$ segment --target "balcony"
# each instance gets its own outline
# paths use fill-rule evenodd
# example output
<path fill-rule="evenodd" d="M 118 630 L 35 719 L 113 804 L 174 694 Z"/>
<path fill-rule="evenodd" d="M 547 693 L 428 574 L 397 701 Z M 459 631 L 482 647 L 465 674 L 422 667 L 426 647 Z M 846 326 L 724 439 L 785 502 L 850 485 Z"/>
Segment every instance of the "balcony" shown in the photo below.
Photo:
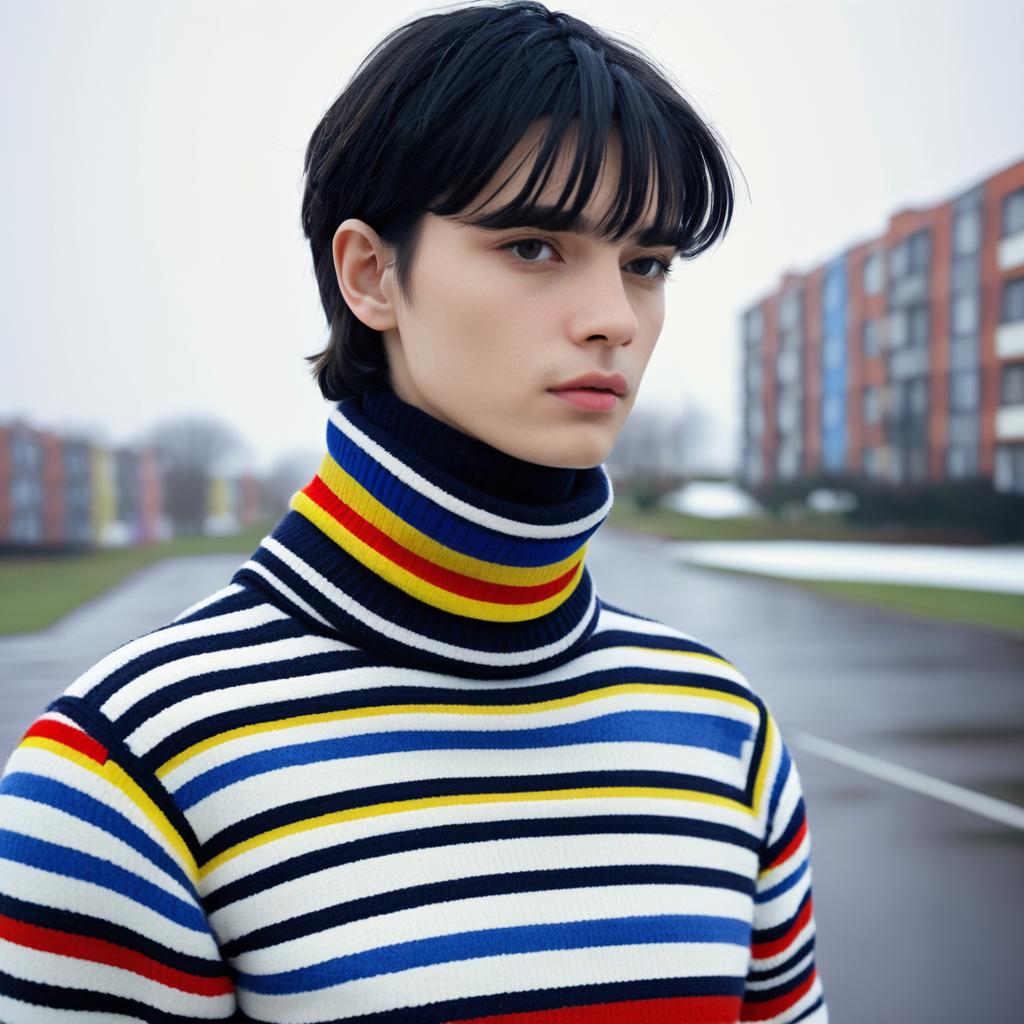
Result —
<path fill-rule="evenodd" d="M 998 253 L 998 266 L 1001 271 L 1008 271 L 1024 264 L 1024 230 L 1002 239 L 999 244 Z"/>
<path fill-rule="evenodd" d="M 999 407 L 996 413 L 996 438 L 1001 441 L 1024 440 L 1024 403 Z"/>
<path fill-rule="evenodd" d="M 999 325 L 996 334 L 995 344 L 997 356 L 1004 359 L 1024 355 L 1024 320 Z"/>

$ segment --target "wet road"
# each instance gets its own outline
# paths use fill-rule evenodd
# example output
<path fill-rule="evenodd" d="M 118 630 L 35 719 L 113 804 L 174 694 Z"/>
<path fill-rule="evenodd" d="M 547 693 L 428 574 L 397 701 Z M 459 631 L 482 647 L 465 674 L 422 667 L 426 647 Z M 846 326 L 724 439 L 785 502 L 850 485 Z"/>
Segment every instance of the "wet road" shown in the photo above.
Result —
<path fill-rule="evenodd" d="M 804 787 L 812 837 L 815 908 L 819 933 L 818 961 L 834 1024 L 970 1024 L 1019 1020 L 1016 970 L 1024 908 L 1024 830 L 926 796 L 826 758 L 812 744 L 817 737 L 1002 801 L 1024 806 L 1024 643 L 985 631 L 932 624 L 815 595 L 790 585 L 681 566 L 668 558 L 662 542 L 605 529 L 595 537 L 588 559 L 600 592 L 607 600 L 673 624 L 715 648 L 736 663 L 772 708 L 792 748 Z M 152 566 L 41 634 L 0 639 L 0 746 L 5 756 L 32 718 L 77 675 L 117 645 L 166 621 L 190 604 L 224 585 L 244 558 L 234 555 L 176 560 Z"/>

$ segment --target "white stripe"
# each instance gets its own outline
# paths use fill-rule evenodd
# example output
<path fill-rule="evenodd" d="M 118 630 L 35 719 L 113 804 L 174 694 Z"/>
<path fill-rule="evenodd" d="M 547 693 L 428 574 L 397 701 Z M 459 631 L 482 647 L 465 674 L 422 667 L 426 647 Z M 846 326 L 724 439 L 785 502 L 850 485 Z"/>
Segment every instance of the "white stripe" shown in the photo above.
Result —
<path fill-rule="evenodd" d="M 761 958 L 751 956 L 749 969 L 761 971 L 770 970 L 782 964 L 798 949 L 813 937 L 816 933 L 815 921 L 812 916 L 801 929 L 792 936 L 787 946 L 780 952 L 772 956 Z M 761 924 L 757 921 L 755 912 L 755 928 L 759 928 Z"/>
<path fill-rule="evenodd" d="M 509 519 L 470 504 L 448 493 L 395 457 L 352 423 L 335 407 L 330 416 L 331 422 L 368 455 L 414 491 L 463 519 L 514 537 L 534 539 L 549 539 L 570 538 L 600 524 L 608 516 L 614 501 L 612 482 L 603 466 L 597 467 L 604 476 L 608 489 L 607 499 L 597 510 L 576 521 L 551 525 L 526 523 L 516 519 Z M 523 505 L 524 510 L 531 511 L 531 506 Z"/>
<path fill-rule="evenodd" d="M 378 895 L 394 889 L 507 872 L 628 865 L 667 864 L 708 867 L 731 872 L 750 879 L 757 873 L 757 854 L 733 844 L 692 836 L 604 833 L 591 835 L 525 837 L 493 840 L 393 853 L 313 872 L 261 891 L 213 912 L 210 920 L 222 942 L 276 921 L 316 910 L 325 906 L 325 892 L 340 902 Z"/>
<path fill-rule="evenodd" d="M 681 915 L 706 915 L 731 918 L 749 924 L 751 917 L 751 897 L 725 888 L 680 884 L 629 884 L 502 894 L 458 899 L 353 921 L 247 953 L 232 961 L 237 968 L 248 973 L 273 973 L 305 967 L 333 957 L 349 955 L 403 942 L 470 931 L 640 916 Z"/>
<path fill-rule="evenodd" d="M 286 584 L 261 563 L 250 559 L 242 567 L 266 579 L 276 589 L 291 600 L 294 604 L 324 626 L 330 628 L 331 624 L 307 602 L 300 597 Z M 271 539 L 268 534 L 261 543 L 265 548 Z"/>
<path fill-rule="evenodd" d="M 320 574 L 293 552 L 269 536 L 263 543 L 264 548 L 275 555 L 332 603 L 380 634 L 395 639 L 408 646 L 459 661 L 495 666 L 524 666 L 560 653 L 572 645 L 585 630 L 596 605 L 596 591 L 592 586 L 588 606 L 577 625 L 569 632 L 550 644 L 525 651 L 505 653 L 461 647 L 439 641 L 408 629 L 378 615 L 355 600 Z"/>
<path fill-rule="evenodd" d="M 245 589 L 241 584 L 231 583 L 210 595 L 194 603 L 178 614 L 170 621 L 177 622 L 221 600 L 241 592 Z"/>
<path fill-rule="evenodd" d="M 577 817 L 642 813 L 669 818 L 685 817 L 688 821 L 715 823 L 744 832 L 759 841 L 758 823 L 750 815 L 720 804 L 659 798 L 631 799 L 627 803 L 620 797 L 589 797 L 584 799 L 554 799 L 505 803 L 442 804 L 304 829 L 255 846 L 242 854 L 229 858 L 208 874 L 200 885 L 201 894 L 205 895 L 226 884 L 287 859 L 364 838 L 443 825 L 528 819 L 571 819 Z M 748 873 L 752 879 L 757 873 L 757 853 L 728 843 L 728 851 L 735 849 L 745 858 L 752 858 L 753 866 Z M 579 843 L 579 837 L 574 836 L 571 843 Z M 643 843 L 649 843 L 645 833 Z"/>
<path fill-rule="evenodd" d="M 751 991 L 765 991 L 780 986 L 790 979 L 803 971 L 814 961 L 815 954 L 813 949 L 791 967 L 784 972 L 767 980 L 746 981 L 746 988 Z"/>
<path fill-rule="evenodd" d="M 792 732 L 791 736 L 799 747 L 835 763 L 968 811 L 979 816 L 1019 829 L 1024 829 L 1024 808 L 935 778 L 914 770 L 894 764 L 831 741 L 803 732 Z"/>
<path fill-rule="evenodd" d="M 100 711 L 114 722 L 129 711 L 135 704 L 161 690 L 202 674 L 221 670 L 260 665 L 279 660 L 286 660 L 314 653 L 327 653 L 339 650 L 339 642 L 332 638 L 312 636 L 308 634 L 221 650 L 209 651 L 176 658 L 140 673 L 116 689 L 101 705 Z"/>
<path fill-rule="evenodd" d="M 624 772 L 643 766 L 645 771 L 696 774 L 742 790 L 747 775 L 745 763 L 731 756 L 702 748 L 649 743 L 621 742 L 516 750 L 489 749 L 483 750 L 446 749 L 390 752 L 297 765 L 253 775 L 218 790 L 188 809 L 189 818 L 198 836 L 213 834 L 230 822 L 300 802 L 377 786 L 397 785 L 427 779 L 458 779 L 479 777 L 499 780 L 495 787 L 501 791 L 501 780 L 512 774 L 529 776 L 554 775 L 591 771 Z M 559 788 L 559 784 L 538 780 L 536 790 Z"/>
<path fill-rule="evenodd" d="M 244 630 L 287 618 L 286 614 L 266 602 L 253 608 L 232 612 L 218 617 L 206 618 L 193 622 L 166 626 L 129 642 L 107 655 L 78 677 L 64 693 L 69 696 L 83 696 L 96 685 L 114 672 L 135 659 L 166 646 L 183 641 L 214 636 L 228 632 Z"/>
<path fill-rule="evenodd" d="M 747 947 L 724 943 L 664 943 L 590 948 L 507 955 L 444 963 L 368 978 L 302 995 L 302 1020 L 308 1024 L 375 1012 L 422 1006 L 442 999 L 489 995 L 602 983 L 629 982 L 648 979 L 711 976 L 744 977 L 749 953 Z M 245 1012 L 258 1019 L 274 1022 L 294 1021 L 294 996 L 261 996 L 239 989 L 239 1002 Z"/>

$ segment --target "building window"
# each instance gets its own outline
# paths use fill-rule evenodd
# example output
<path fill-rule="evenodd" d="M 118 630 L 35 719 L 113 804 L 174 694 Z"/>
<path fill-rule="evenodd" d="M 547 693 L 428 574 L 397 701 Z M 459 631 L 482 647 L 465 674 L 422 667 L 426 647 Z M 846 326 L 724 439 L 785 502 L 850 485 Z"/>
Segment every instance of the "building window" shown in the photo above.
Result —
<path fill-rule="evenodd" d="M 881 415 L 881 405 L 879 389 L 874 387 L 869 387 L 864 390 L 863 395 L 863 418 L 865 423 L 870 424 L 879 422 Z"/>
<path fill-rule="evenodd" d="M 1024 443 L 998 446 L 995 453 L 994 482 L 995 488 L 1000 491 L 1024 493 Z"/>
<path fill-rule="evenodd" d="M 953 334 L 959 336 L 971 334 L 976 330 L 977 324 L 978 308 L 977 293 L 972 291 L 958 293 L 953 297 L 951 314 Z"/>
<path fill-rule="evenodd" d="M 878 451 L 873 448 L 864 448 L 862 457 L 863 463 L 863 470 L 866 476 L 873 478 L 878 477 L 880 469 Z"/>
<path fill-rule="evenodd" d="M 974 370 L 951 372 L 950 379 L 950 389 L 949 393 L 951 410 L 961 412 L 969 412 L 978 409 L 980 402 L 980 377 L 978 372 Z"/>
<path fill-rule="evenodd" d="M 980 248 L 981 236 L 981 224 L 980 207 L 973 206 L 961 210 L 955 213 L 953 221 L 953 252 L 960 255 L 974 253 Z"/>
<path fill-rule="evenodd" d="M 1024 276 L 1003 283 L 1002 295 L 1001 318 L 1003 323 L 1010 323 L 1024 320 Z"/>
<path fill-rule="evenodd" d="M 909 240 L 910 252 L 910 273 L 922 273 L 927 270 L 930 259 L 930 234 L 928 230 L 917 231 Z"/>
<path fill-rule="evenodd" d="M 840 369 L 843 364 L 844 349 L 842 335 L 830 334 L 824 338 L 823 353 L 823 359 L 826 370 L 834 371 Z"/>
<path fill-rule="evenodd" d="M 834 431 L 842 424 L 843 416 L 843 402 L 841 394 L 829 393 L 824 397 L 822 417 L 825 430 Z"/>
<path fill-rule="evenodd" d="M 862 344 L 865 357 L 872 358 L 878 357 L 881 353 L 881 326 L 878 318 L 870 318 L 864 321 L 862 328 Z"/>
<path fill-rule="evenodd" d="M 757 346 L 761 344 L 763 333 L 763 325 L 764 321 L 762 309 L 757 307 L 747 313 L 745 318 L 746 338 L 748 345 Z"/>
<path fill-rule="evenodd" d="M 907 309 L 897 309 L 890 312 L 889 319 L 888 342 L 890 348 L 896 349 L 905 346 L 909 339 L 909 317 Z"/>
<path fill-rule="evenodd" d="M 909 246 L 906 240 L 894 246 L 889 253 L 889 266 L 890 276 L 897 279 L 903 277 L 909 272 L 910 266 L 910 257 Z"/>
<path fill-rule="evenodd" d="M 865 294 L 870 295 L 879 294 L 883 288 L 883 272 L 884 268 L 881 254 L 876 252 L 868 255 L 864 261 L 862 275 L 862 283 Z"/>
<path fill-rule="evenodd" d="M 1024 363 L 1003 365 L 1001 374 L 1000 401 L 1002 405 L 1013 405 L 1024 404 Z"/>
<path fill-rule="evenodd" d="M 953 370 L 972 368 L 978 364 L 978 341 L 976 333 L 969 336 L 953 337 L 950 342 L 950 365 Z"/>
<path fill-rule="evenodd" d="M 909 389 L 909 406 L 911 415 L 917 418 L 922 418 L 927 414 L 928 406 L 928 378 L 919 378 L 910 382 Z"/>
<path fill-rule="evenodd" d="M 1002 236 L 1007 237 L 1024 231 L 1024 187 L 1006 196 L 1002 203 Z"/>
<path fill-rule="evenodd" d="M 929 339 L 929 315 L 928 306 L 920 305 L 909 309 L 909 339 L 912 346 L 918 348 L 927 346 Z"/>

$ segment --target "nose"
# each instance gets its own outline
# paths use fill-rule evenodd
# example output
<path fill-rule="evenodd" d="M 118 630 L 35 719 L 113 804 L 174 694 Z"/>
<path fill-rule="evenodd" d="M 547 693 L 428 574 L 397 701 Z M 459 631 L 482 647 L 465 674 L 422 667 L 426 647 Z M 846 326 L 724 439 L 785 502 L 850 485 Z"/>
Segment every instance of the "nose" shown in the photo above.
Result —
<path fill-rule="evenodd" d="M 639 331 L 639 322 L 622 278 L 622 270 L 615 259 L 608 264 L 599 260 L 600 265 L 590 268 L 582 280 L 577 281 L 577 290 L 573 297 L 575 311 L 572 323 L 571 336 L 575 342 L 584 344 L 596 341 L 604 342 L 608 347 L 629 345 Z"/>

